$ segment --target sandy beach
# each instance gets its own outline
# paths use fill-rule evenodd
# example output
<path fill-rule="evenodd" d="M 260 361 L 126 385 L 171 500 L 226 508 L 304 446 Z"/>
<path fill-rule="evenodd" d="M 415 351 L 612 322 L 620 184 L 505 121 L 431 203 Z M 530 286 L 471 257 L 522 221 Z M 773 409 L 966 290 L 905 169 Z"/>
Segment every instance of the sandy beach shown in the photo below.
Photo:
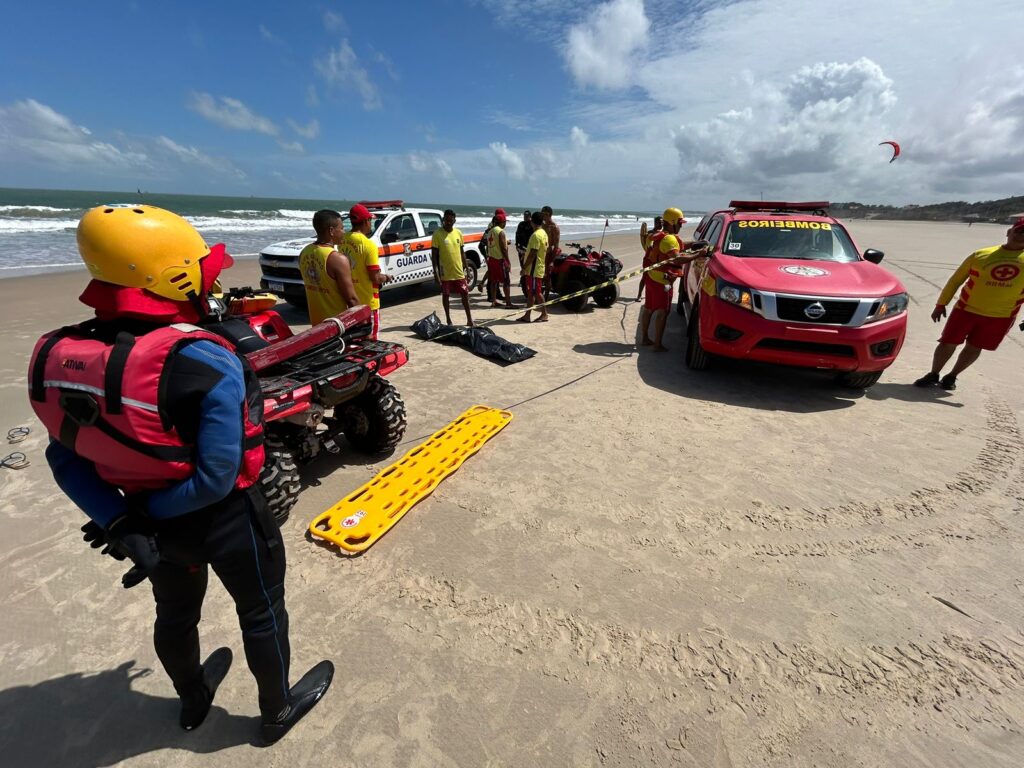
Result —
<path fill-rule="evenodd" d="M 897 363 L 865 394 L 839 389 L 826 374 L 728 361 L 697 373 L 683 366 L 684 333 L 673 307 L 662 355 L 635 347 L 637 281 L 627 282 L 616 306 L 572 315 L 557 307 L 549 324 L 496 323 L 495 332 L 539 351 L 532 360 L 504 368 L 460 348 L 416 341 L 408 326 L 442 305 L 433 287 L 385 293 L 381 336 L 410 345 L 411 362 L 392 376 L 409 409 L 407 440 L 392 459 L 373 463 L 348 450 L 307 467 L 302 498 L 285 525 L 293 679 L 323 657 L 338 665 L 336 681 L 320 707 L 277 746 L 264 752 L 253 748 L 258 710 L 231 601 L 213 578 L 200 627 L 204 652 L 229 644 L 237 656 L 206 725 L 190 735 L 177 728 L 177 700 L 150 644 L 154 604 L 146 588 L 120 589 L 122 566 L 83 545 L 78 530 L 85 518 L 54 485 L 43 455 L 46 439 L 27 402 L 25 367 L 40 333 L 87 317 L 76 298 L 87 281 L 84 271 L 0 281 L 5 333 L 0 341 L 0 431 L 27 424 L 28 469 L 3 471 L 0 495 L 0 754 L 9 766 L 665 766 L 1020 766 L 1024 749 L 1024 447 L 1023 334 L 1018 330 L 962 377 L 956 393 L 917 389 L 910 383 L 927 369 L 938 331 L 928 316 L 943 282 L 969 251 L 1003 241 L 1004 226 L 854 221 L 849 226 L 861 249 L 876 247 L 912 295 L 907 342 Z M 306 540 L 308 521 L 477 402 L 512 409 L 514 421 L 361 558 L 345 558 Z M 604 241 L 629 269 L 641 261 L 638 238 L 628 233 Z M 225 276 L 228 285 L 258 283 L 258 264 L 242 260 Z M 500 315 L 474 297 L 477 320 Z M 283 304 L 285 319 L 303 325 L 305 315 Z"/>

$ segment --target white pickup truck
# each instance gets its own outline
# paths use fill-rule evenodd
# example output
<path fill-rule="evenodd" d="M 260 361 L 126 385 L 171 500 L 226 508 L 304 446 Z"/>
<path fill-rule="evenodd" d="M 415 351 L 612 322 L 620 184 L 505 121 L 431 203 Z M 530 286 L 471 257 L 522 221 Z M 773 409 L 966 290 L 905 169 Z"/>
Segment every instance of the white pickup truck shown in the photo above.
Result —
<path fill-rule="evenodd" d="M 431 240 L 433 233 L 442 226 L 442 210 L 407 208 L 401 200 L 375 202 L 363 201 L 374 217 L 369 238 L 379 247 L 381 272 L 394 278 L 382 287 L 382 291 L 398 286 L 432 281 Z M 298 258 L 301 250 L 313 240 L 309 237 L 272 244 L 260 252 L 261 289 L 274 293 L 297 306 L 305 306 L 306 300 L 303 282 L 298 266 Z M 484 246 L 481 242 L 482 233 L 464 234 L 465 248 L 468 269 L 466 276 L 470 289 L 474 288 L 485 262 Z M 346 231 L 351 231 L 347 213 L 342 213 Z"/>

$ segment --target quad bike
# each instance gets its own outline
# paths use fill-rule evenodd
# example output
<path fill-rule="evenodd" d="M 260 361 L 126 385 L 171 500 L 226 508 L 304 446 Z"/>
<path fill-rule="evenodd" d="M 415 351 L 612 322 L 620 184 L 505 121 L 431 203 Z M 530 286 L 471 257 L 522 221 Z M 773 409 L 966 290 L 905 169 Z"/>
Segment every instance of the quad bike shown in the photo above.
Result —
<path fill-rule="evenodd" d="M 383 378 L 408 362 L 408 353 L 403 345 L 371 340 L 369 308 L 357 306 L 296 335 L 273 308 L 275 297 L 256 293 L 249 287 L 229 290 L 210 299 L 211 315 L 203 327 L 230 340 L 246 358 L 259 380 L 264 400 L 265 462 L 260 484 L 276 520 L 283 522 L 296 502 L 300 488 L 298 466 L 324 452 L 339 453 L 342 436 L 358 452 L 375 455 L 389 453 L 400 443 L 406 428 L 406 406 L 392 383 Z"/>
<path fill-rule="evenodd" d="M 622 262 L 607 251 L 599 252 L 590 245 L 582 246 L 578 243 L 566 243 L 568 247 L 576 250 L 568 252 L 559 251 L 554 258 L 551 269 L 551 289 L 553 293 L 561 295 L 571 294 L 603 283 L 616 277 L 622 269 Z M 564 305 L 569 311 L 578 312 L 585 307 L 591 294 L 598 307 L 605 308 L 611 307 L 619 297 L 618 284 L 612 284 L 594 292 L 565 300 Z"/>

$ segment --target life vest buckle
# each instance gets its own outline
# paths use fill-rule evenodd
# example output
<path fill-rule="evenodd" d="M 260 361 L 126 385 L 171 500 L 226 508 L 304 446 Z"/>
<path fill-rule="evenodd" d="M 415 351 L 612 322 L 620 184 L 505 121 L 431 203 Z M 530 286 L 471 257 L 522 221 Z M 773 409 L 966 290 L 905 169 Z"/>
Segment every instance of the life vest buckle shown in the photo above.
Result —
<path fill-rule="evenodd" d="M 98 420 L 101 414 L 99 405 L 94 397 L 90 393 L 74 391 L 63 391 L 59 398 L 59 405 L 62 411 L 76 424 L 80 427 L 85 426 L 93 426 Z"/>

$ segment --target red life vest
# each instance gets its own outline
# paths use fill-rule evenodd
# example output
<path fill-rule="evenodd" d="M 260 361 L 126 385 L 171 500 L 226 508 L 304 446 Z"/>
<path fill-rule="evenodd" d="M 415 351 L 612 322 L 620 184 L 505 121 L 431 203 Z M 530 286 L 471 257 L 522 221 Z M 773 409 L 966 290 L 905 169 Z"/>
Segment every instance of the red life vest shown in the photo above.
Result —
<path fill-rule="evenodd" d="M 662 240 L 668 233 L 663 230 L 659 230 L 649 236 L 642 266 L 647 267 L 665 260 L 659 249 Z M 679 266 L 670 264 L 658 269 L 644 273 L 644 278 L 662 287 L 671 285 L 672 280 L 681 276 L 682 272 Z"/>
<path fill-rule="evenodd" d="M 110 325 L 93 321 L 48 333 L 37 342 L 29 368 L 31 405 L 53 439 L 95 464 L 99 477 L 128 494 L 167 487 L 192 475 L 195 470 L 194 445 L 185 442 L 175 428 L 165 400 L 167 362 L 181 346 L 205 339 L 234 352 L 227 340 L 192 325 L 180 324 L 162 327 L 139 336 L 112 330 Z M 254 375 L 241 355 L 246 384 L 243 458 L 235 486 L 244 489 L 258 480 L 264 462 L 261 394 Z"/>

